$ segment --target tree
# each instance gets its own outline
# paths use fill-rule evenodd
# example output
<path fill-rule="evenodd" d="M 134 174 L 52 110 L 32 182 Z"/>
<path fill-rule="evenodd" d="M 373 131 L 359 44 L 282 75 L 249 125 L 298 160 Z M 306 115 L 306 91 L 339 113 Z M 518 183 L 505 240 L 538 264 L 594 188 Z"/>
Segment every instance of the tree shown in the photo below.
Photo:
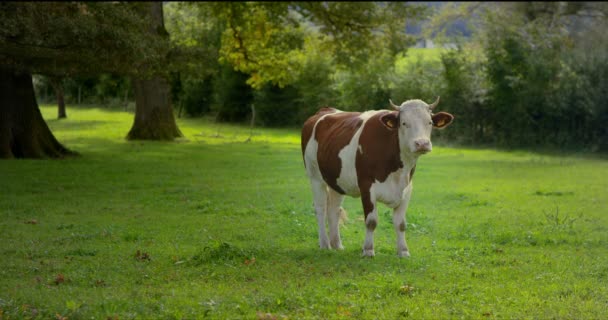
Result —
<path fill-rule="evenodd" d="M 58 108 L 58 119 L 68 118 L 67 117 L 67 116 L 65 104 L 64 89 L 63 84 L 63 79 L 59 77 L 51 77 L 50 82 L 55 92 Z"/>
<path fill-rule="evenodd" d="M 405 24 L 408 20 L 419 18 L 425 11 L 425 7 L 401 2 L 231 2 L 204 2 L 192 4 L 198 9 L 201 19 L 215 21 L 222 26 L 222 34 L 219 52 L 219 61 L 229 64 L 236 70 L 249 75 L 248 84 L 255 89 L 259 89 L 269 82 L 280 87 L 291 84 L 297 80 L 304 64 L 304 46 L 307 37 L 315 37 L 321 40 L 321 47 L 325 54 L 336 57 L 334 63 L 348 69 L 366 64 L 368 59 L 388 48 L 393 55 L 403 51 L 412 43 L 412 39 L 405 34 Z"/>
<path fill-rule="evenodd" d="M 18 72 L 4 68 L 0 68 L 0 158 L 32 158 L 55 157 L 62 157 L 75 154 L 63 146 L 55 139 L 42 117 L 37 105 L 33 87 L 31 74 L 24 72 Z"/>
<path fill-rule="evenodd" d="M 74 153 L 57 143 L 45 143 L 56 140 L 48 128 L 35 133 L 36 128 L 46 127 L 38 109 L 36 101 L 29 98 L 34 96 L 32 85 L 23 79 L 31 79 L 32 72 L 50 76 L 65 77 L 75 75 L 93 75 L 105 72 L 112 72 L 132 75 L 138 78 L 143 78 L 152 74 L 166 55 L 166 43 L 159 41 L 155 35 L 150 33 L 150 21 L 146 20 L 147 16 L 138 14 L 151 5 L 143 3 L 91 2 L 84 3 L 72 2 L 49 3 L 13 2 L 1 2 L 0 7 L 0 64 L 3 80 L 11 83 L 5 83 L 0 98 L 0 110 L 2 141 L 0 153 L 3 157 L 60 157 Z M 6 88 L 13 88 L 20 95 L 13 94 Z M 15 152 L 15 150 L 28 150 L 28 152 Z M 12 134 L 19 131 L 20 135 Z"/>
<path fill-rule="evenodd" d="M 136 101 L 136 108 L 134 122 L 132 127 L 127 136 L 129 140 L 143 139 L 160 140 L 171 140 L 182 135 L 176 124 L 171 103 L 171 89 L 167 78 L 168 74 L 159 69 L 157 63 L 150 68 L 151 76 L 132 79 Z M 160 43 L 164 43 L 164 48 L 169 49 L 169 36 L 164 26 L 162 2 L 151 2 L 142 4 L 142 11 L 145 20 L 150 22 L 147 32 Z M 166 61 L 166 51 L 164 56 L 159 57 L 161 61 Z"/>

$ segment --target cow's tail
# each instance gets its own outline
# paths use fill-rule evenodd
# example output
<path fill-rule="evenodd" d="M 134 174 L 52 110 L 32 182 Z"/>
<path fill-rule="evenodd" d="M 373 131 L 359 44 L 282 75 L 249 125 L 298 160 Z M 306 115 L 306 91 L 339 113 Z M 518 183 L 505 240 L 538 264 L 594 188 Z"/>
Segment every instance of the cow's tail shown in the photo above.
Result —
<path fill-rule="evenodd" d="M 348 215 L 346 210 L 342 207 L 340 207 L 339 210 L 339 220 L 341 224 L 345 224 L 348 220 Z"/>

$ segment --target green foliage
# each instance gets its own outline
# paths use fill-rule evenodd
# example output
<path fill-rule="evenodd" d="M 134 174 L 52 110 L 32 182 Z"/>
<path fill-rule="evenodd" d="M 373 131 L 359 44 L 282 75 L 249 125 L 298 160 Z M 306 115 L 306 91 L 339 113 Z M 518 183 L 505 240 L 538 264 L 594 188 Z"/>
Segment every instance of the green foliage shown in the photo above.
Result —
<path fill-rule="evenodd" d="M 187 77 L 183 82 L 182 89 L 179 94 L 178 99 L 181 108 L 183 108 L 186 114 L 190 116 L 200 116 L 208 113 L 211 109 L 213 102 L 214 77 L 210 76 L 203 78 L 204 79 Z"/>
<path fill-rule="evenodd" d="M 443 72 L 442 77 L 445 82 L 445 89 L 441 96 L 441 110 L 445 110 L 453 114 L 457 115 L 458 120 L 451 125 L 449 130 L 445 130 L 441 132 L 442 136 L 447 137 L 452 140 L 464 144 L 470 144 L 487 143 L 490 138 L 486 133 L 490 113 L 486 102 L 486 91 L 484 87 L 484 80 L 483 67 L 482 63 L 470 58 L 471 53 L 459 46 L 458 49 L 445 52 L 441 54 L 441 60 L 443 67 Z"/>
<path fill-rule="evenodd" d="M 335 75 L 336 89 L 339 97 L 338 106 L 344 110 L 361 111 L 383 108 L 388 105 L 390 94 L 391 76 L 394 72 L 394 59 L 387 53 L 377 57 L 370 57 L 368 63 L 357 69 L 353 69 L 339 70 Z"/>
<path fill-rule="evenodd" d="M 33 73 L 51 74 L 60 76 L 79 74 L 94 74 L 102 72 L 135 73 L 143 73 L 142 66 L 154 66 L 167 51 L 164 43 L 146 31 L 149 25 L 146 17 L 139 12 L 144 5 L 137 3 L 111 2 L 62 2 L 58 3 L 2 2 L 0 6 L 0 60 L 3 66 L 11 68 L 21 68 Z"/>
<path fill-rule="evenodd" d="M 262 125 L 281 126 L 298 126 L 304 119 L 300 118 L 298 99 L 299 94 L 297 89 L 292 86 L 287 86 L 283 88 L 273 85 L 267 85 L 263 88 L 255 92 L 254 104 L 256 111 L 256 116 L 258 116 Z"/>
<path fill-rule="evenodd" d="M 421 99 L 431 103 L 445 91 L 443 78 L 441 78 L 442 68 L 441 64 L 437 62 L 431 54 L 430 56 L 420 55 L 414 55 L 400 60 L 396 70 L 396 74 L 393 87 L 391 94 L 392 100 L 397 104 L 409 99 Z M 388 104 L 385 100 L 383 106 Z M 432 54 L 432 50 L 426 50 Z"/>
<path fill-rule="evenodd" d="M 317 240 L 317 226 L 309 183 L 303 167 L 298 129 L 255 129 L 251 142 L 243 143 L 251 132 L 248 126 L 225 125 L 223 137 L 216 137 L 215 123 L 208 119 L 177 119 L 187 139 L 176 143 L 124 140 L 124 133 L 132 123 L 132 113 L 96 108 L 72 108 L 69 118 L 57 122 L 55 106 L 42 106 L 41 111 L 58 138 L 83 156 L 62 161 L 4 161 L 0 167 L 0 312 L 4 318 L 136 319 L 159 318 L 245 318 L 334 319 L 455 318 L 478 319 L 494 318 L 577 319 L 597 318 L 604 314 L 608 297 L 608 199 L 605 195 L 608 161 L 583 155 L 576 156 L 443 147 L 437 142 L 429 155 L 422 156 L 417 167 L 406 235 L 412 258 L 397 259 L 390 210 L 381 205 L 375 236 L 377 257 L 367 260 L 360 257 L 365 231 L 360 199 L 346 198 L 343 205 L 350 217 L 341 230 L 345 251 L 319 250 Z"/>
<path fill-rule="evenodd" d="M 296 82 L 292 85 L 298 90 L 298 98 L 293 102 L 298 104 L 297 117 L 301 123 L 321 107 L 326 106 L 336 106 L 339 101 L 339 94 L 335 88 L 335 80 L 332 78 L 336 71 L 336 67 L 331 56 L 325 54 L 318 47 L 322 44 L 315 38 L 311 37 L 306 39 L 303 67 Z"/>
<path fill-rule="evenodd" d="M 67 104 L 90 104 L 105 105 L 111 107 L 124 106 L 132 95 L 131 81 L 128 77 L 112 74 L 101 74 L 97 76 L 83 77 L 71 77 L 62 79 L 65 100 Z M 55 102 L 55 94 L 47 76 L 36 76 L 34 82 L 34 88 L 36 92 L 38 100 L 44 103 L 50 103 Z"/>
<path fill-rule="evenodd" d="M 228 66 L 223 66 L 218 80 L 216 81 L 214 90 L 216 95 L 215 101 L 216 101 L 217 114 L 218 120 L 225 121 L 244 121 L 251 112 L 250 106 L 254 98 L 253 89 L 246 84 L 247 79 L 247 75 L 243 73 L 234 70 Z"/>
<path fill-rule="evenodd" d="M 325 54 L 336 56 L 335 63 L 349 68 L 366 64 L 368 58 L 375 56 L 386 48 L 394 55 L 408 47 L 413 40 L 405 34 L 405 22 L 409 19 L 416 19 L 424 13 L 424 7 L 402 3 L 382 3 L 370 2 L 358 3 L 332 2 L 326 3 L 304 2 L 237 2 L 233 3 L 201 3 L 196 5 L 201 19 L 210 19 L 217 22 L 223 28 L 219 53 L 219 61 L 232 65 L 236 70 L 250 75 L 248 82 L 254 89 L 260 89 L 265 83 L 269 82 L 280 87 L 291 84 L 295 81 L 302 70 L 302 55 L 306 37 L 314 37 L 322 43 L 321 47 Z"/>

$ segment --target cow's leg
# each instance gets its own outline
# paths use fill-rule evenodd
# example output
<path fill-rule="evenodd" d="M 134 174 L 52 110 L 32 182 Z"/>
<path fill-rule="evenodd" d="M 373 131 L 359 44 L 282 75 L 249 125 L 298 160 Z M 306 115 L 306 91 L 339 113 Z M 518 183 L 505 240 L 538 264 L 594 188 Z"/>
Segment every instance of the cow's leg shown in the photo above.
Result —
<path fill-rule="evenodd" d="M 313 193 L 315 210 L 317 219 L 318 226 L 319 240 L 319 247 L 325 249 L 330 248 L 326 230 L 326 214 L 328 195 L 327 189 L 327 185 L 322 181 L 315 179 L 311 179 L 311 184 Z"/>
<path fill-rule="evenodd" d="M 365 241 L 363 247 L 363 256 L 373 257 L 375 254 L 374 250 L 373 235 L 378 222 L 378 216 L 375 201 L 372 201 L 369 192 L 365 193 L 362 193 L 362 202 L 365 215 L 365 219 L 366 231 Z"/>
<path fill-rule="evenodd" d="M 396 233 L 397 241 L 397 252 L 399 257 L 409 257 L 410 255 L 405 238 L 406 222 L 406 214 L 407 208 L 411 197 L 412 187 L 411 182 L 404 191 L 403 197 L 399 206 L 394 209 L 393 216 L 393 220 L 394 228 Z"/>
<path fill-rule="evenodd" d="M 329 226 L 329 235 L 331 248 L 338 249 L 343 249 L 340 236 L 339 229 L 340 208 L 343 201 L 344 196 L 338 193 L 332 189 L 328 187 L 328 194 L 327 211 Z"/>

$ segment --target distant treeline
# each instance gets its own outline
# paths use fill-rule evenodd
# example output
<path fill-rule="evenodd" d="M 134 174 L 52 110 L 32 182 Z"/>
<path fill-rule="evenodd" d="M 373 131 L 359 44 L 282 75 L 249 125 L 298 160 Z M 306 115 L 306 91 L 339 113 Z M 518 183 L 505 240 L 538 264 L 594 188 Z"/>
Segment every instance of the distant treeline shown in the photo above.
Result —
<path fill-rule="evenodd" d="M 608 59 L 602 59 L 600 55 L 576 52 L 561 53 L 547 48 L 531 48 L 514 34 L 495 39 L 494 45 L 484 49 L 481 59 L 463 49 L 442 51 L 440 63 L 425 59 L 410 59 L 404 68 L 389 75 L 373 77 L 373 69 L 366 74 L 351 74 L 347 72 L 336 72 L 322 60 L 312 63 L 299 81 L 283 88 L 269 84 L 259 90 L 253 90 L 246 82 L 248 76 L 223 66 L 217 75 L 199 78 L 188 75 L 173 74 L 171 81 L 175 112 L 190 117 L 213 115 L 220 121 L 243 122 L 251 118 L 251 105 L 255 104 L 257 124 L 268 126 L 298 126 L 321 106 L 329 105 L 345 110 L 361 111 L 388 107 L 388 99 L 401 102 L 407 99 L 419 98 L 429 102 L 441 95 L 440 109 L 453 113 L 457 118 L 448 129 L 436 132 L 435 136 L 464 145 L 487 145 L 501 147 L 546 147 L 592 151 L 608 151 L 608 86 Z M 123 106 L 133 97 L 128 79 L 119 76 L 103 75 L 95 78 L 63 80 L 67 105 L 79 102 Z M 39 97 L 48 102 L 55 99 L 51 87 L 39 78 L 37 86 Z"/>
<path fill-rule="evenodd" d="M 488 23 L 482 37 L 451 50 L 442 50 L 439 58 L 437 49 L 422 49 L 424 59 L 400 55 L 396 59 L 389 56 L 375 57 L 355 71 L 337 68 L 331 57 L 313 51 L 304 58 L 304 66 L 294 81 L 283 87 L 268 83 L 256 91 L 247 82 L 251 75 L 238 72 L 228 64 L 217 64 L 216 71 L 202 75 L 196 72 L 170 72 L 174 112 L 182 117 L 212 116 L 219 121 L 244 122 L 251 118 L 251 105 L 255 105 L 257 125 L 267 126 L 299 126 L 322 106 L 332 106 L 344 110 L 359 111 L 388 108 L 390 99 L 397 103 L 410 99 L 420 99 L 430 102 L 441 96 L 439 109 L 456 115 L 455 121 L 449 128 L 436 132 L 433 136 L 463 145 L 479 145 L 506 148 L 551 148 L 608 152 L 608 42 L 605 35 L 599 32 L 577 39 L 537 25 L 514 25 L 498 20 Z M 125 107 L 133 98 L 130 81 L 123 76 L 102 75 L 94 78 L 72 78 L 63 80 L 65 99 L 68 105 L 81 102 Z M 46 103 L 54 100 L 53 90 L 43 76 L 34 80 L 39 98 Z"/>

